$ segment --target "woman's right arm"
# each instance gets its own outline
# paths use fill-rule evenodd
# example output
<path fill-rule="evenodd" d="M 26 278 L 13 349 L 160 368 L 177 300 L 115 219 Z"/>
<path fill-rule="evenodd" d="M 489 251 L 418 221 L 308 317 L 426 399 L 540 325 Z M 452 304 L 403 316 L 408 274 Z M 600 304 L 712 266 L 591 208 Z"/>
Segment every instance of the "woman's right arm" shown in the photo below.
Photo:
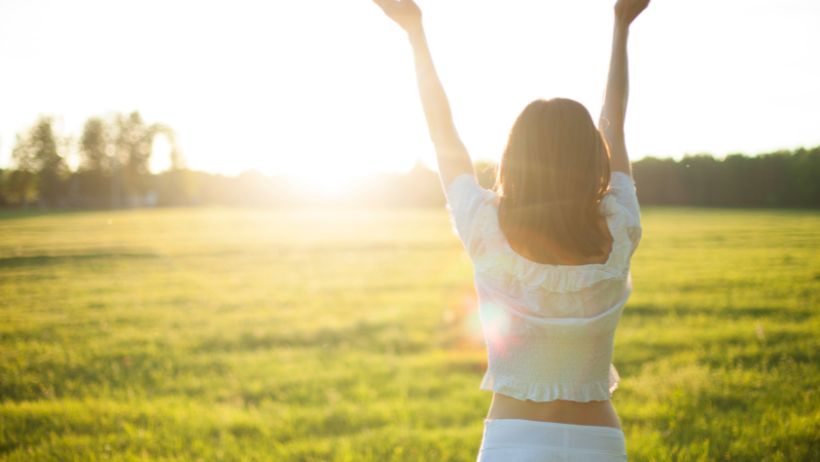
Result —
<path fill-rule="evenodd" d="M 629 28 L 632 22 L 647 6 L 650 0 L 618 0 L 615 6 L 615 16 L 610 65 L 603 106 L 600 117 L 599 125 L 610 148 L 612 170 L 626 173 L 631 176 L 631 167 L 626 148 L 624 132 L 625 115 L 628 97 L 628 76 L 627 43 Z"/>
<path fill-rule="evenodd" d="M 474 175 L 473 165 L 469 155 L 456 130 L 449 103 L 433 62 L 422 23 L 421 11 L 413 0 L 373 0 L 380 8 L 406 32 L 413 51 L 419 94 L 427 123 L 430 136 L 436 151 L 440 176 L 445 192 L 454 179 L 463 174 Z"/>

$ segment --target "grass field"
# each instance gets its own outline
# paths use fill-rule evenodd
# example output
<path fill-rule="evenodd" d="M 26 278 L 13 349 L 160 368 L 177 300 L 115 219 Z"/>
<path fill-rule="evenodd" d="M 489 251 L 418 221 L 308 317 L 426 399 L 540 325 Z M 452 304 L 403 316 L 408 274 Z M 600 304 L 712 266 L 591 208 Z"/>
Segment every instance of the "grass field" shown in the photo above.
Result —
<path fill-rule="evenodd" d="M 490 394 L 477 389 L 485 364 L 468 259 L 450 229 L 444 210 L 290 212 L 243 209 L 164 209 L 152 210 L 0 215 L 0 460 L 113 460 L 474 461 Z M 780 460 L 820 460 L 820 212 L 644 209 L 644 238 L 633 261 L 634 292 L 617 330 L 614 362 L 623 379 L 613 399 L 623 424 L 631 461 Z"/>

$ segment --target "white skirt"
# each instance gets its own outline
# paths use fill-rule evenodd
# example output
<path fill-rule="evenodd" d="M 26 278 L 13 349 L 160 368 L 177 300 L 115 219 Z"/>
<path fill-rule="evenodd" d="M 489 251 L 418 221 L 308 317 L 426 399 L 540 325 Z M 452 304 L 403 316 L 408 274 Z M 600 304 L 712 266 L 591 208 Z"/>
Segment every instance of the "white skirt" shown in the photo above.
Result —
<path fill-rule="evenodd" d="M 483 438 L 476 462 L 490 462 L 503 461 L 507 462 L 586 461 L 606 462 L 627 460 L 625 438 L 623 431 L 614 427 L 582 425 L 515 419 L 485 419 Z"/>

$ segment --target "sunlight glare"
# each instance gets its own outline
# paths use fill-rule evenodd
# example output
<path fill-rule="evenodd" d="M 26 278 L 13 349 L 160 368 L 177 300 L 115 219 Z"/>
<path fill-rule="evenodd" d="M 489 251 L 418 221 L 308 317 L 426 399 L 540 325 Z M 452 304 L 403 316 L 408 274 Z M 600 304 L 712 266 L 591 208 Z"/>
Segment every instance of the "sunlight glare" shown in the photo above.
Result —
<path fill-rule="evenodd" d="M 321 197 L 329 198 L 341 196 L 345 195 L 355 183 L 356 177 L 355 172 L 351 171 L 346 172 L 342 171 L 337 171 L 332 169 L 310 170 L 298 169 L 300 170 L 288 171 L 286 175 L 290 180 L 302 190 L 309 194 Z"/>

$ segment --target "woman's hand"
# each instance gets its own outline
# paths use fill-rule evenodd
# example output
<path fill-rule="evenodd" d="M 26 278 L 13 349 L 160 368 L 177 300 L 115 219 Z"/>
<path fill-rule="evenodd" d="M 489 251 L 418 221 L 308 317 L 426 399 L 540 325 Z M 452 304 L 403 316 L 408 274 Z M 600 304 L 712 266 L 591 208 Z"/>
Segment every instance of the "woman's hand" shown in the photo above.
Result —
<path fill-rule="evenodd" d="M 650 0 L 617 0 L 614 8 L 616 19 L 622 24 L 627 26 L 631 24 L 634 20 L 649 4 Z"/>
<path fill-rule="evenodd" d="M 422 14 L 420 9 L 413 0 L 373 0 L 383 11 L 386 15 L 400 26 L 408 33 L 418 29 L 421 24 L 421 18 Z"/>

